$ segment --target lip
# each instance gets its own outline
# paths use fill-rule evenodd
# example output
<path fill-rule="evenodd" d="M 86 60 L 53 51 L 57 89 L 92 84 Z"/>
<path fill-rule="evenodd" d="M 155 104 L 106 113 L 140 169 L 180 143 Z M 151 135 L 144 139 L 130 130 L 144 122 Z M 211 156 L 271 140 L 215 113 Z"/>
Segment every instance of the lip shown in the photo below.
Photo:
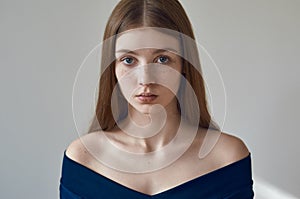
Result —
<path fill-rule="evenodd" d="M 137 97 L 139 101 L 144 102 L 151 102 L 155 100 L 155 99 L 159 96 L 151 93 L 142 93 L 138 95 L 135 96 Z"/>

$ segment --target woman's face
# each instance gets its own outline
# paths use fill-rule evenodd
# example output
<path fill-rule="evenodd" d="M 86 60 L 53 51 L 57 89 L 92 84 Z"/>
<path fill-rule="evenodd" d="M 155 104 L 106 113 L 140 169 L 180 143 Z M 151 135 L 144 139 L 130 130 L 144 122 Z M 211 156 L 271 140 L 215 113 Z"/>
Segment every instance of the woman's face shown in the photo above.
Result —
<path fill-rule="evenodd" d="M 115 53 L 116 59 L 115 72 L 121 91 L 130 105 L 140 112 L 147 114 L 152 106 L 155 104 L 159 104 L 165 108 L 177 109 L 177 105 L 175 97 L 179 87 L 182 67 L 182 61 L 180 55 L 180 45 L 178 40 L 174 37 L 156 30 L 148 28 L 141 28 L 125 32 L 118 37 L 116 43 L 116 49 Z"/>

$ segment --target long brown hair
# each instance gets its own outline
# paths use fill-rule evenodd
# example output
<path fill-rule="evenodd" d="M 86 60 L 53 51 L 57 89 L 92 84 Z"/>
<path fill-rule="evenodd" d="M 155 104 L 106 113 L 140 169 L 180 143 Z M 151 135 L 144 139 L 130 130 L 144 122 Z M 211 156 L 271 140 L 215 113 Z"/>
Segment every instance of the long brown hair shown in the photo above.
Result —
<path fill-rule="evenodd" d="M 195 39 L 191 24 L 181 4 L 176 0 L 121 0 L 113 10 L 107 23 L 103 39 L 105 41 L 117 35 L 118 34 L 131 29 L 142 27 L 151 27 L 164 28 L 176 31 L 188 36 L 194 41 Z M 99 82 L 99 89 L 97 103 L 94 117 L 88 131 L 91 132 L 101 130 L 108 131 L 115 127 L 116 123 L 113 116 L 111 108 L 111 103 L 112 93 L 117 81 L 115 74 L 115 61 L 110 61 L 115 59 L 115 38 L 110 41 L 103 44 L 102 51 L 102 60 L 101 65 L 102 75 Z M 186 59 L 183 59 L 182 72 L 186 79 L 192 87 L 197 97 L 200 114 L 198 127 L 209 128 L 219 130 L 218 126 L 212 119 L 208 110 L 207 105 L 204 81 L 201 72 L 200 61 L 196 44 L 187 46 L 183 41 L 182 49 L 185 54 Z M 189 99 L 185 97 L 183 99 L 185 108 L 178 107 L 183 117 L 187 120 L 193 120 L 195 107 L 191 107 L 191 103 L 189 103 Z M 187 60 L 192 60 L 193 65 Z"/>

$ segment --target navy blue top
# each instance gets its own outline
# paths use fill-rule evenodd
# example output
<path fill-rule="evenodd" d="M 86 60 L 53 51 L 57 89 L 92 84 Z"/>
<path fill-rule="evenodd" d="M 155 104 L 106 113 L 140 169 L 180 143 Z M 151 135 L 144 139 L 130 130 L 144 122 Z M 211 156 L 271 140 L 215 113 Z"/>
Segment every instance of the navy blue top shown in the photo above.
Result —
<path fill-rule="evenodd" d="M 246 157 L 238 161 L 216 170 L 179 185 L 175 187 L 152 196 L 136 191 L 118 183 L 76 162 L 68 157 L 64 153 L 62 169 L 62 175 L 60 181 L 60 199 L 145 199 L 149 198 L 160 199 L 253 199 L 254 194 L 252 187 L 253 183 L 251 171 L 251 161 L 250 154 Z"/>

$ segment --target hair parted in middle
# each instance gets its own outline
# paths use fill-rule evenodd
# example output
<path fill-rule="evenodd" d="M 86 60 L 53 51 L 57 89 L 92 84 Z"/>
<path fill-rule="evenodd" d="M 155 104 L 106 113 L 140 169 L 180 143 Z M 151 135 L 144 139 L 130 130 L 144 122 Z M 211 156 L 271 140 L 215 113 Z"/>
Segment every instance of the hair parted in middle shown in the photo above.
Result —
<path fill-rule="evenodd" d="M 115 127 L 116 123 L 111 110 L 111 101 L 113 90 L 117 84 L 117 79 L 115 73 L 115 47 L 117 35 L 123 32 L 137 28 L 150 27 L 169 29 L 180 33 L 189 37 L 193 42 L 186 42 L 183 37 L 179 37 L 181 46 L 181 51 L 183 52 L 182 65 L 182 73 L 193 89 L 197 97 L 200 114 L 198 126 L 200 127 L 220 130 L 218 125 L 213 121 L 209 112 L 206 97 L 204 80 L 201 73 L 202 73 L 198 51 L 192 26 L 182 6 L 178 0 L 121 0 L 116 6 L 112 12 L 107 22 L 103 38 L 102 54 L 101 65 L 101 70 L 102 74 L 99 83 L 99 89 L 95 113 L 95 115 L 89 128 L 88 133 L 100 130 L 108 131 Z M 195 108 L 189 100 L 182 81 L 179 90 L 179 98 L 182 98 L 183 103 L 183 107 L 178 106 L 178 110 L 186 121 L 192 120 L 195 116 Z M 120 95 L 118 102 L 120 115 L 118 119 L 126 117 L 127 112 L 127 106 L 123 106 L 126 102 L 125 98 Z"/>

